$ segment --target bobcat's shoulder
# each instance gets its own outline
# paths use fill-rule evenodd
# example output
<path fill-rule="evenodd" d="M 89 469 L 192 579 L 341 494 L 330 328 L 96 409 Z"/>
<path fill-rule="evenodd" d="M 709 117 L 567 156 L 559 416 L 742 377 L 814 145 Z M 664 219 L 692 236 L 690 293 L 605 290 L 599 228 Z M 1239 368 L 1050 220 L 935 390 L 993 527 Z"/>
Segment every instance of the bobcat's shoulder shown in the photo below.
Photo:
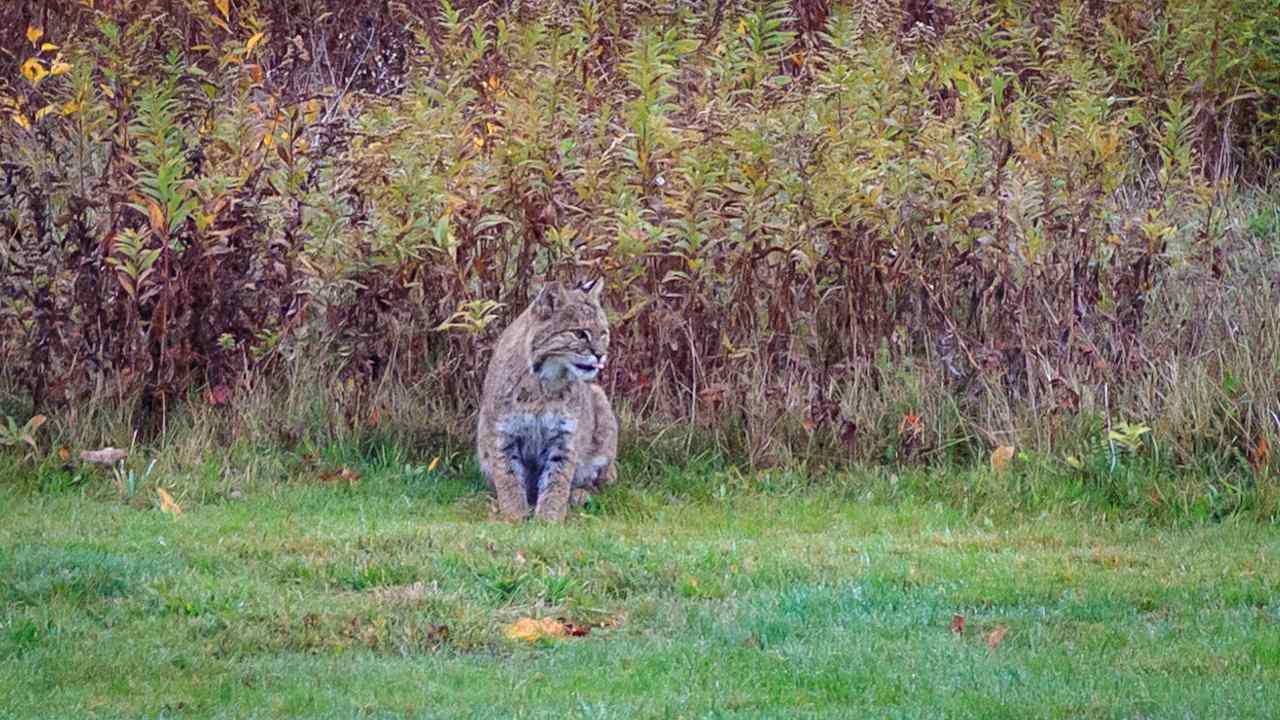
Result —
<path fill-rule="evenodd" d="M 594 489 L 613 478 L 618 424 L 603 389 L 594 382 L 607 359 L 609 336 L 606 316 L 600 303 L 601 281 L 566 288 L 549 282 L 525 311 L 502 333 L 490 361 L 484 381 L 477 430 L 477 453 L 482 471 L 497 497 L 500 514 L 509 519 L 534 514 L 552 519 L 562 519 L 574 492 Z"/>

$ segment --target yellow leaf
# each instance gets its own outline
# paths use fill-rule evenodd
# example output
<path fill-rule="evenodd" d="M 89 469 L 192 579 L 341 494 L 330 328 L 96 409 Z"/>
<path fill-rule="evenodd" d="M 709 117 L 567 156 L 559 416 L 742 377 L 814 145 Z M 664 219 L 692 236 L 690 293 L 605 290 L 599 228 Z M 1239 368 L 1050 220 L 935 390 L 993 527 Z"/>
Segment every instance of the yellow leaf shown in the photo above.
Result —
<path fill-rule="evenodd" d="M 229 0 L 213 0 L 215 6 L 222 15 L 224 19 L 229 20 L 229 16 L 230 4 Z"/>
<path fill-rule="evenodd" d="M 61 109 L 62 115 L 70 115 L 79 111 L 82 106 L 80 102 L 74 100 L 70 100 L 62 105 Z"/>
<path fill-rule="evenodd" d="M 74 67 L 70 64 L 60 60 L 55 60 L 52 65 L 48 73 L 53 76 L 58 76 L 68 72 Z"/>
<path fill-rule="evenodd" d="M 13 112 L 12 117 L 14 122 L 24 129 L 29 130 L 30 128 L 30 122 L 26 116 L 19 112 Z"/>
<path fill-rule="evenodd" d="M 47 42 L 40 45 L 40 52 L 49 52 L 58 49 L 58 45 L 51 43 Z"/>
<path fill-rule="evenodd" d="M 257 32 L 247 40 L 245 51 L 246 55 L 252 53 L 255 47 L 260 43 L 264 36 L 264 32 Z"/>
<path fill-rule="evenodd" d="M 484 146 L 484 142 L 483 138 L 477 135 L 473 137 L 473 144 L 477 150 L 481 150 Z"/>
<path fill-rule="evenodd" d="M 36 112 L 35 117 L 37 123 L 47 115 L 52 112 L 56 109 L 54 105 L 50 104 L 45 106 Z"/>
<path fill-rule="evenodd" d="M 152 231 L 159 235 L 166 235 L 166 225 L 163 210 L 154 200 L 147 198 L 146 202 L 150 224 Z"/>
<path fill-rule="evenodd" d="M 438 465 L 440 460 L 439 456 L 435 456 L 429 464 L 427 471 L 430 472 L 434 471 Z"/>
<path fill-rule="evenodd" d="M 23 74 L 32 85 L 37 85 L 48 73 L 42 62 L 37 58 L 33 58 L 28 59 L 22 66 L 21 70 Z"/>
<path fill-rule="evenodd" d="M 161 510 L 171 514 L 175 519 L 179 517 L 183 514 L 183 510 L 167 491 L 162 488 L 156 488 L 156 492 L 160 499 L 161 505 Z"/>
<path fill-rule="evenodd" d="M 990 462 L 992 470 L 997 474 L 1003 473 L 1006 469 L 1014 454 L 1014 448 L 1011 446 L 1000 446 L 992 453 Z"/>
<path fill-rule="evenodd" d="M 522 640 L 532 643 L 544 637 L 563 637 L 567 634 L 565 625 L 551 618 L 545 618 L 541 620 L 535 620 L 531 618 L 522 618 L 506 628 L 507 637 L 514 640 Z"/>
<path fill-rule="evenodd" d="M 26 31 L 26 36 L 31 43 L 34 48 L 36 44 L 43 35 L 43 29 L 35 26 L 29 26 Z"/>

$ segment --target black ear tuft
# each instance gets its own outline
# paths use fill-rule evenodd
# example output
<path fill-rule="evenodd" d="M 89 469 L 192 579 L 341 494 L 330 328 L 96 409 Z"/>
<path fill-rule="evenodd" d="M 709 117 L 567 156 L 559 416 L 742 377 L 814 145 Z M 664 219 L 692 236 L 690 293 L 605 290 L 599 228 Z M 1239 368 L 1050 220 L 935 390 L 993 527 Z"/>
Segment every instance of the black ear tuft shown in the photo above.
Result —
<path fill-rule="evenodd" d="M 575 289 L 586 294 L 592 299 L 598 301 L 604 284 L 600 278 L 591 279 L 580 281 L 575 285 Z"/>

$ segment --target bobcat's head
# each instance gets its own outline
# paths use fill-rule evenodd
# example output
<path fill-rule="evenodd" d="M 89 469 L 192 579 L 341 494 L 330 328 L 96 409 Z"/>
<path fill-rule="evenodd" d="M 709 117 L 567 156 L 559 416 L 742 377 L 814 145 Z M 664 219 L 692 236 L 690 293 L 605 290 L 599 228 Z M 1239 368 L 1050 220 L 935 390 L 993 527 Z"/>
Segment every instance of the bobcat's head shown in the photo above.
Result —
<path fill-rule="evenodd" d="M 545 284 L 530 306 L 531 331 L 530 336 L 530 367 L 532 372 L 547 381 L 589 381 L 595 379 L 606 363 L 609 338 L 607 319 L 600 302 L 603 283 L 600 279 L 579 283 L 569 290 L 556 281 Z"/>

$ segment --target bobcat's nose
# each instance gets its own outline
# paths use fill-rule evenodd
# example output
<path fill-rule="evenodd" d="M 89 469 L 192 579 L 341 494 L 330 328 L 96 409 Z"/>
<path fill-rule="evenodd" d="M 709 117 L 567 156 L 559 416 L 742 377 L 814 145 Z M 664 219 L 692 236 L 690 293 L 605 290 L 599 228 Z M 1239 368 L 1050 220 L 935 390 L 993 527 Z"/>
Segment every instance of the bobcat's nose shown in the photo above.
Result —
<path fill-rule="evenodd" d="M 605 354 L 603 355 L 599 355 L 597 360 L 596 365 L 597 370 L 604 370 L 605 366 L 609 355 Z"/>

